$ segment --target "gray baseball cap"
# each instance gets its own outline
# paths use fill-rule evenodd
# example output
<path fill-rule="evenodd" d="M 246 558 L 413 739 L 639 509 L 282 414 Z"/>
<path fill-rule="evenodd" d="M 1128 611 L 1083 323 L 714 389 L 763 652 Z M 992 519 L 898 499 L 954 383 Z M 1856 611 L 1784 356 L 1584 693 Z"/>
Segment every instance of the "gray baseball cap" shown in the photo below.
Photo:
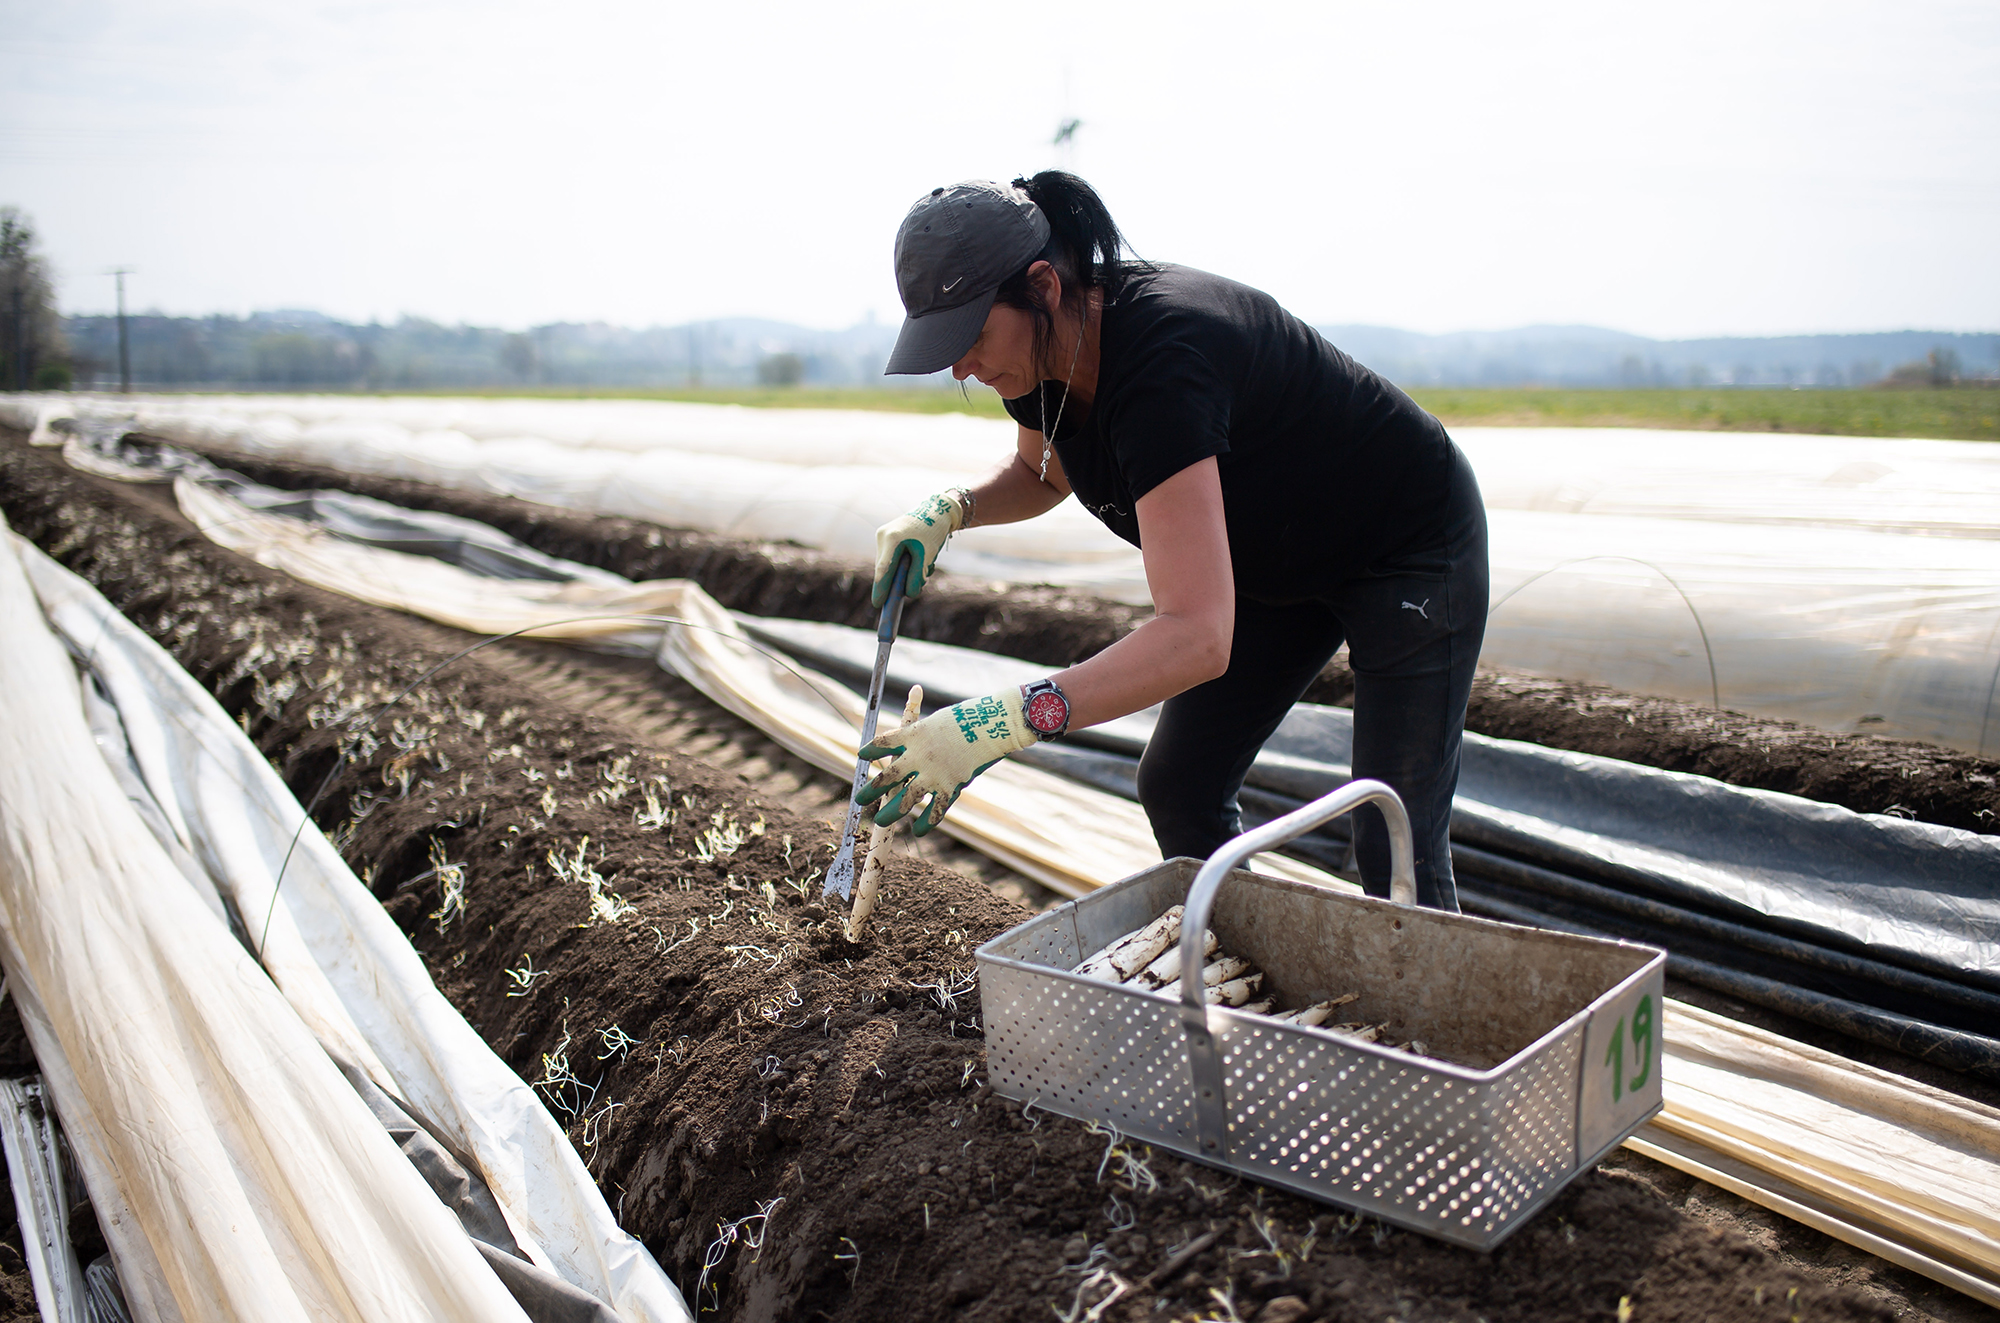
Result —
<path fill-rule="evenodd" d="M 977 341 L 1000 284 L 1039 257 L 1051 234 L 1048 220 L 1023 190 L 987 181 L 969 181 L 934 190 L 914 204 L 898 231 L 895 247 L 896 277 L 907 316 L 884 374 L 932 374 L 952 366 Z"/>

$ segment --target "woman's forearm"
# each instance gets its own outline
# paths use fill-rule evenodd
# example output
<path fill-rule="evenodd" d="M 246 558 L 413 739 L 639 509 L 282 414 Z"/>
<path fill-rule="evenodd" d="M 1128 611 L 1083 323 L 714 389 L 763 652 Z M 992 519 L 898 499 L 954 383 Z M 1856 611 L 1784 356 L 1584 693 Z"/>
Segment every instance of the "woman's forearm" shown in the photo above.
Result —
<path fill-rule="evenodd" d="M 1016 455 L 1011 457 L 985 481 L 972 489 L 974 513 L 970 526 L 1020 522 L 1041 515 L 1061 502 L 1067 494 L 1043 483 Z"/>
<path fill-rule="evenodd" d="M 1016 453 L 971 491 L 974 509 L 968 526 L 1020 522 L 1048 512 L 1071 492 L 1058 460 L 1050 454 L 1045 467 L 1027 462 L 1031 453 L 1039 460 L 1045 444 L 1040 434 L 1024 427 L 1018 430 Z"/>
<path fill-rule="evenodd" d="M 1055 678 L 1070 703 L 1070 727 L 1077 730 L 1142 710 L 1222 674 L 1229 661 L 1230 631 L 1213 620 L 1158 614 L 1125 637 L 1088 660 L 1061 672 Z"/>

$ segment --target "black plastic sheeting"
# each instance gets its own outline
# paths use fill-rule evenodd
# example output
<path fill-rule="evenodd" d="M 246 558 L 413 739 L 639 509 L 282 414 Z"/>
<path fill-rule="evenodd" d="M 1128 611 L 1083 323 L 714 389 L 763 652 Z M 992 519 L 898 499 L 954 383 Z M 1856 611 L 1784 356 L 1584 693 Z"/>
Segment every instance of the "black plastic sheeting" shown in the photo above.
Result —
<path fill-rule="evenodd" d="M 1465 909 L 1516 922 L 1649 942 L 1669 949 L 1671 971 L 1688 981 L 1959 1071 L 2000 1078 L 2000 840 L 1593 756 L 1467 734 L 1452 829 L 1454 869 Z M 296 493 L 260 486 L 162 446 L 146 449 L 125 440 L 120 458 L 214 483 L 254 508 L 312 521 L 351 541 L 433 556 L 489 577 L 620 581 L 614 575 L 544 555 L 477 521 L 330 491 Z M 1250 771 L 1242 799 L 1247 824 L 1268 820 L 1349 780 L 1353 714 L 1345 709 L 1299 704 L 1274 735 Z M 891 657 L 890 691 L 922 683 L 929 709 L 1037 678 L 1048 668 L 1024 660 L 918 640 L 902 640 Z M 1136 763 L 1155 722 L 1150 711 L 1086 730 L 1016 757 L 1106 791 L 1135 799 Z M 875 660 L 874 632 L 837 625 L 737 616 L 752 635 L 860 688 Z M 1287 849 L 1323 867 L 1353 876 L 1345 823 L 1339 820 Z"/>
<path fill-rule="evenodd" d="M 288 492 L 258 484 L 226 471 L 218 471 L 212 485 L 259 512 L 294 517 L 316 524 L 344 540 L 439 559 L 485 577 L 563 582 L 581 579 L 594 582 L 621 583 L 626 581 L 605 571 L 548 556 L 481 522 L 443 513 L 412 511 L 383 501 L 339 491 Z"/>

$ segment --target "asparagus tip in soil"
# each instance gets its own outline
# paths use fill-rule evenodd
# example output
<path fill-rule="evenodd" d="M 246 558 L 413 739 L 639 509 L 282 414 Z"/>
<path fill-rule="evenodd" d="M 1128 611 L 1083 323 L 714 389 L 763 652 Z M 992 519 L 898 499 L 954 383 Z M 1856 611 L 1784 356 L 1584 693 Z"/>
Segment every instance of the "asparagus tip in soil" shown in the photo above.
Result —
<path fill-rule="evenodd" d="M 875 903 L 886 861 L 885 843 L 892 829 L 874 825 L 870 831 L 867 857 L 862 867 L 851 911 L 845 929 L 846 939 L 851 942 L 859 942 Z M 906 726 L 921 717 L 923 691 L 920 685 L 911 687 L 903 712 L 902 722 Z"/>

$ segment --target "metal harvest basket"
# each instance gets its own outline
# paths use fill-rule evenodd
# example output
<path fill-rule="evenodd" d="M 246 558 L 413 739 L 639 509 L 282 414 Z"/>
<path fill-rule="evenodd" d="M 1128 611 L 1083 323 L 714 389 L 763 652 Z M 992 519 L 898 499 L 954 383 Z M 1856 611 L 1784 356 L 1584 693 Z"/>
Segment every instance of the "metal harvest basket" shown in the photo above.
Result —
<path fill-rule="evenodd" d="M 1120 1133 L 1232 1172 L 1478 1249 L 1492 1249 L 1564 1187 L 1659 1110 L 1664 951 L 1636 944 L 1546 931 L 1416 907 L 1409 823 L 1399 799 L 1381 782 L 1357 781 L 1232 841 L 1209 860 L 1173 859 L 1032 919 L 986 943 L 976 954 L 994 1091 L 1073 1118 L 1109 1123 Z M 1245 859 L 1372 801 L 1390 822 L 1393 900 L 1384 901 L 1236 870 Z M 1426 1057 L 1202 1001 L 1198 950 L 1211 923 L 1223 950 L 1252 960 L 1284 1008 L 1358 991 L 1344 1013 L 1427 1045 Z M 1084 979 L 1070 972 L 1083 958 L 1184 902 L 1180 995 Z"/>

